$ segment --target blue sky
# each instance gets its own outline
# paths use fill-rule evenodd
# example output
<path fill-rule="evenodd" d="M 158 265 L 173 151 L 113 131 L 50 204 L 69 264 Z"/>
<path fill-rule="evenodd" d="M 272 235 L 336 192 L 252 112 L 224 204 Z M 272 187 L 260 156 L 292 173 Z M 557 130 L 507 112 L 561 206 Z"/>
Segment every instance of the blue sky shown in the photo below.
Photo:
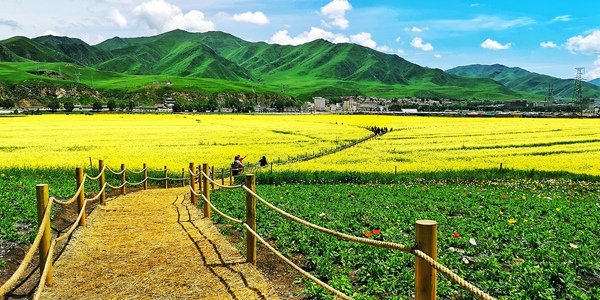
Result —
<path fill-rule="evenodd" d="M 49 34 L 79 38 L 93 45 L 115 36 L 124 37 L 150 36 L 178 28 L 192 32 L 223 31 L 248 41 L 298 45 L 321 37 L 334 43 L 355 43 L 397 56 L 422 66 L 446 70 L 453 67 L 472 64 L 501 64 L 561 78 L 573 78 L 578 67 L 586 68 L 585 79 L 600 78 L 600 1 L 572 1 L 506 0 L 501 1 L 425 0 L 418 1 L 392 0 L 265 0 L 261 1 L 243 0 L 3 0 L 0 9 L 0 40 L 19 35 L 31 38 Z"/>

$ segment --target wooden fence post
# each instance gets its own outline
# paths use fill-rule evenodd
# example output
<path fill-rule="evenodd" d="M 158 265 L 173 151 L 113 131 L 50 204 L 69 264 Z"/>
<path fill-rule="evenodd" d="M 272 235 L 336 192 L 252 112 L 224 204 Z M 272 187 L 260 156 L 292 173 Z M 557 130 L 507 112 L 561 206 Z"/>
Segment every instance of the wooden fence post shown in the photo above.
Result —
<path fill-rule="evenodd" d="M 40 275 L 42 275 L 44 271 L 44 267 L 46 263 L 47 259 L 53 260 L 50 256 L 49 250 L 51 242 L 51 230 L 50 232 L 51 224 L 49 220 L 47 224 L 43 231 L 43 235 L 40 242 L 39 246 L 40 268 Z M 46 209 L 49 204 L 49 193 L 47 184 L 36 184 L 37 207 L 38 227 L 42 224 Z M 52 269 L 52 263 L 50 263 L 46 279 L 46 284 L 53 284 Z"/>
<path fill-rule="evenodd" d="M 190 187 L 191 191 L 190 196 L 191 202 L 194 206 L 198 206 L 197 205 L 195 190 L 195 167 L 193 162 L 190 162 L 189 164 L 190 180 Z"/>
<path fill-rule="evenodd" d="M 84 187 L 82 187 L 80 192 L 77 197 L 78 208 L 78 212 L 82 212 L 81 211 L 84 206 L 85 200 L 85 191 Z M 77 190 L 83 183 L 84 177 L 83 168 L 81 167 L 77 167 L 76 170 L 76 174 Z M 80 226 L 85 226 L 85 220 L 86 216 L 84 211 L 80 220 L 79 223 Z"/>
<path fill-rule="evenodd" d="M 256 232 L 256 200 L 254 196 L 246 190 L 246 222 L 251 229 Z M 247 231 L 246 236 L 247 261 L 255 266 L 256 266 L 256 237 Z M 246 187 L 255 192 L 256 189 L 255 184 L 255 174 L 247 174 L 245 179 L 245 183 Z"/>
<path fill-rule="evenodd" d="M 145 163 L 143 163 L 143 181 L 144 181 L 143 185 L 143 189 L 146 190 L 148 189 L 148 179 L 147 164 Z"/>
<path fill-rule="evenodd" d="M 202 175 L 203 181 L 202 179 L 203 187 L 203 192 L 204 196 L 206 199 L 203 204 L 203 209 L 204 217 L 210 219 L 210 207 L 208 203 L 206 203 L 206 201 L 210 201 L 210 194 L 209 181 L 207 177 L 203 176 Z M 209 175 L 209 168 L 208 163 L 203 163 L 203 170 L 204 174 Z"/>
<path fill-rule="evenodd" d="M 431 265 L 421 258 L 416 257 L 415 268 L 415 300 L 432 300 L 436 299 L 436 270 Z M 423 252 L 435 260 L 437 260 L 437 222 L 430 220 L 418 220 L 416 223 L 416 239 L 417 249 Z"/>
<path fill-rule="evenodd" d="M 164 188 L 167 189 L 168 187 L 168 171 L 167 166 L 164 166 Z"/>
<path fill-rule="evenodd" d="M 182 168 L 182 181 L 181 179 L 182 183 L 181 186 L 184 187 L 185 187 L 185 170 L 186 169 Z"/>
<path fill-rule="evenodd" d="M 100 204 L 102 205 L 106 205 L 106 192 L 104 188 L 105 186 L 105 177 L 104 166 L 105 168 L 104 162 L 103 160 L 99 160 L 99 171 L 101 172 L 99 180 L 99 186 L 102 191 L 100 198 Z"/>
<path fill-rule="evenodd" d="M 224 176 L 225 172 L 224 174 L 224 168 L 221 168 L 221 184 L 224 185 L 225 185 L 225 181 Z"/>
<path fill-rule="evenodd" d="M 126 189 L 125 185 L 126 181 L 125 168 L 125 164 L 121 164 L 121 183 L 122 187 L 120 189 L 121 195 L 125 195 L 126 193 Z"/>
<path fill-rule="evenodd" d="M 197 190 L 199 192 L 203 190 L 202 175 L 201 176 L 202 167 L 200 162 L 194 171 L 196 175 L 197 174 L 198 187 Z"/>
<path fill-rule="evenodd" d="M 214 191 L 215 188 L 214 179 L 215 174 L 214 173 L 214 166 L 212 166 L 210 170 L 210 176 L 212 181 L 211 182 L 211 187 Z"/>

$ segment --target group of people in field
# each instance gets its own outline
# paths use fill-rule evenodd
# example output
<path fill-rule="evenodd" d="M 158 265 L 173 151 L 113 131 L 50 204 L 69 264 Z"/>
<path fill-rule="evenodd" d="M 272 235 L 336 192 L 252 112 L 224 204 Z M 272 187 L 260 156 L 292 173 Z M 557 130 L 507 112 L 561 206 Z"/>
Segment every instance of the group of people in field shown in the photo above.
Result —
<path fill-rule="evenodd" d="M 388 131 L 391 132 L 392 130 L 392 128 L 389 128 L 389 131 L 387 127 L 386 127 L 368 126 L 367 128 L 371 131 L 377 135 L 381 135 L 387 133 Z"/>
<path fill-rule="evenodd" d="M 231 164 L 231 171 L 233 176 L 239 175 L 239 174 L 244 172 L 245 167 L 243 163 L 243 161 L 247 156 L 236 155 L 233 162 Z M 261 156 L 263 157 L 259 160 L 259 164 L 262 168 L 263 167 L 267 166 L 268 164 L 267 160 L 265 156 Z"/>

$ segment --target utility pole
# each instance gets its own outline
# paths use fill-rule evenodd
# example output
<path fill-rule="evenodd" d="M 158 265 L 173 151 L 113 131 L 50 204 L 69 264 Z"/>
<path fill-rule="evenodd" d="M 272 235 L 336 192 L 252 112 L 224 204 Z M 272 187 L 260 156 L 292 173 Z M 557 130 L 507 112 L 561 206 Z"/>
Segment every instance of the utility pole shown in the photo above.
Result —
<path fill-rule="evenodd" d="M 581 67 L 575 68 L 577 72 L 576 75 L 574 82 L 573 95 L 573 96 L 572 100 L 574 104 L 578 102 L 579 102 L 581 116 L 583 116 L 583 107 L 582 86 L 582 74 L 585 73 L 585 68 Z"/>
<path fill-rule="evenodd" d="M 553 100 L 553 84 L 551 83 L 548 84 L 548 89 L 545 101 L 546 102 L 545 105 L 546 109 L 550 106 L 549 101 L 551 101 L 552 98 Z"/>

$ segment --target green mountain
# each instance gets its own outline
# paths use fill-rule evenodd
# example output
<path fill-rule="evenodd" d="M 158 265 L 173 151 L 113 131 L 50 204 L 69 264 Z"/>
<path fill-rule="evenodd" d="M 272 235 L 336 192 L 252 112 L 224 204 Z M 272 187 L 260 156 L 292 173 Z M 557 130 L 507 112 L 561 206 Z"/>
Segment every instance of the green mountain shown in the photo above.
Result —
<path fill-rule="evenodd" d="M 446 70 L 447 73 L 466 77 L 477 78 L 488 78 L 496 81 L 515 91 L 534 93 L 538 95 L 548 95 L 551 88 L 553 97 L 573 98 L 574 79 L 561 79 L 528 71 L 517 67 L 513 68 L 498 64 L 490 65 L 482 65 L 476 64 L 474 65 L 462 66 Z M 600 98 L 600 87 L 590 83 L 582 82 L 582 93 L 584 97 L 595 98 Z"/>
<path fill-rule="evenodd" d="M 43 62 L 77 62 L 68 55 L 60 51 L 55 50 L 40 44 L 26 37 L 17 36 L 9 39 L 0 41 L 0 48 L 2 49 L 0 55 L 1 61 L 14 62 L 34 61 Z"/>
<path fill-rule="evenodd" d="M 97 49 L 94 47 L 89 45 L 80 39 L 65 37 L 60 37 L 49 35 L 35 38 L 34 37 L 33 41 L 59 52 L 71 58 L 79 64 L 89 66 L 95 65 L 112 58 L 112 56 L 109 52 Z"/>
<path fill-rule="evenodd" d="M 176 83 L 186 81 L 186 89 L 193 87 L 193 80 L 205 81 L 211 79 L 229 82 L 218 86 L 249 92 L 286 94 L 297 98 L 308 99 L 312 96 L 329 96 L 362 95 L 385 97 L 431 97 L 461 99 L 484 98 L 489 95 L 497 99 L 509 99 L 531 96 L 531 90 L 511 88 L 488 78 L 470 78 L 459 76 L 437 69 L 423 68 L 396 55 L 385 54 L 356 44 L 334 44 L 324 40 L 317 40 L 298 46 L 287 46 L 255 42 L 248 42 L 224 32 L 190 33 L 180 29 L 154 36 L 133 38 L 113 38 L 92 46 L 78 39 L 63 37 L 45 36 L 32 39 L 17 37 L 0 42 L 0 62 L 66 62 L 103 72 L 95 81 L 96 87 L 111 89 L 117 81 L 121 84 L 124 75 L 145 76 L 167 78 L 175 83 L 171 88 L 176 90 L 182 87 Z M 63 80 L 74 81 L 75 73 Z M 142 89 L 143 85 L 132 88 Z M 114 82 L 109 78 L 114 74 Z M 19 68 L 12 64 L 10 68 Z"/>
<path fill-rule="evenodd" d="M 598 78 L 588 81 L 588 83 L 598 86 L 600 86 L 600 78 Z"/>

